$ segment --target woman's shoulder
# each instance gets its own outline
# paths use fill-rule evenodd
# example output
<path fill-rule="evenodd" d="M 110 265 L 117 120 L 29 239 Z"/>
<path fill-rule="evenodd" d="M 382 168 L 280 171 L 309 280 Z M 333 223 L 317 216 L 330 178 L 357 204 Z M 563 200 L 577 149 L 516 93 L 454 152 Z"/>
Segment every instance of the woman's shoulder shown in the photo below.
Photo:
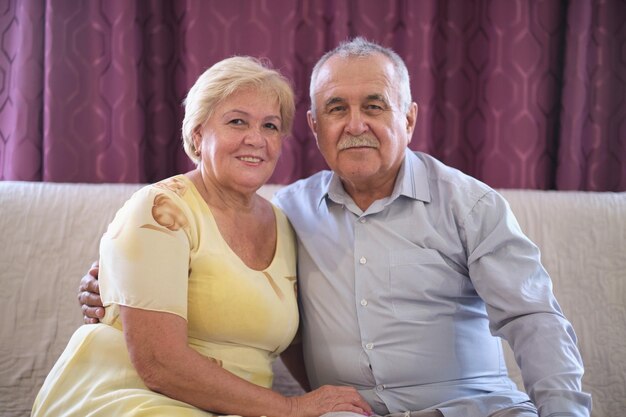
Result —
<path fill-rule="evenodd" d="M 162 180 L 155 183 L 149 184 L 141 188 L 134 193 L 128 201 L 133 205 L 152 204 L 156 198 L 168 198 L 178 204 L 184 204 L 184 201 L 188 199 L 190 192 L 191 182 L 183 175 L 177 175 Z"/>
<path fill-rule="evenodd" d="M 271 215 L 272 211 L 275 217 L 277 222 L 288 222 L 288 220 L 285 214 L 281 208 L 276 204 L 272 201 L 268 200 L 263 197 L 259 196 L 263 201 L 263 202 L 269 210 L 268 211 Z"/>
<path fill-rule="evenodd" d="M 152 213 L 160 211 L 166 208 L 170 211 L 174 210 L 188 217 L 190 208 L 188 195 L 191 184 L 187 178 L 183 175 L 177 175 L 152 184 L 146 185 L 138 190 L 126 201 L 124 205 L 118 212 L 118 216 L 136 216 L 140 214 Z"/>
<path fill-rule="evenodd" d="M 143 187 L 134 193 L 118 211 L 110 226 L 108 235 L 116 240 L 122 229 L 135 231 L 146 230 L 153 230 L 160 231 L 170 234 L 180 230 L 190 236 L 195 224 L 195 219 L 189 204 L 184 201 L 187 186 L 183 176 L 175 176 Z M 127 232 L 127 237 L 134 236 Z"/>
<path fill-rule="evenodd" d="M 136 198 L 141 198 L 151 194 L 162 192 L 177 195 L 181 197 L 187 193 L 190 187 L 190 180 L 181 174 L 164 179 L 154 183 L 148 184 L 138 189 L 131 195 L 131 199 Z"/>
<path fill-rule="evenodd" d="M 272 202 L 267 201 L 273 211 L 276 220 L 277 228 L 280 235 L 287 237 L 295 242 L 295 233 L 291 224 L 288 218 L 281 208 Z"/>
<path fill-rule="evenodd" d="M 193 185 L 189 179 L 183 174 L 170 177 L 155 183 L 148 186 L 153 192 L 157 192 L 162 191 L 171 194 L 175 195 L 181 198 L 185 198 L 187 194 L 190 190 Z"/>

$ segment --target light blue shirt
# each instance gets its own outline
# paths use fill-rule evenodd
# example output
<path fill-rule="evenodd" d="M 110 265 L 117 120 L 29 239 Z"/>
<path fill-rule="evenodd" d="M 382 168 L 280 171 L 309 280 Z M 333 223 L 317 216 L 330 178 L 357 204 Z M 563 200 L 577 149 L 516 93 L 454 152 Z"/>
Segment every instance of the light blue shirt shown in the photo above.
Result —
<path fill-rule="evenodd" d="M 542 266 L 538 248 L 523 234 L 506 201 L 494 189 L 426 155 L 407 151 L 391 196 L 375 202 L 364 212 L 357 207 L 334 174 L 326 170 L 278 191 L 275 200 L 290 220 L 298 236 L 298 262 L 305 363 L 313 388 L 327 384 L 355 385 L 378 414 L 439 408 L 445 416 L 481 417 L 529 399 L 527 395 L 519 391 L 508 377 L 499 336 L 509 341 L 521 366 L 525 386 L 542 416 L 589 416 L 591 398 L 581 391 L 582 364 L 572 327 L 563 315 L 553 295 L 550 278 Z"/>

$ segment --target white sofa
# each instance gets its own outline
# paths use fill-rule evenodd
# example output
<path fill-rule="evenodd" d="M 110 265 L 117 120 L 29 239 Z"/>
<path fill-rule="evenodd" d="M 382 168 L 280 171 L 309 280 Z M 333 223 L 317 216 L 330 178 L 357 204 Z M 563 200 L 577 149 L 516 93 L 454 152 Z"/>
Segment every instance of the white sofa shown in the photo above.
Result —
<path fill-rule="evenodd" d="M 31 183 L 25 182 L 0 182 L 0 417 L 27 417 L 36 392 L 74 330 L 82 321 L 76 297 L 79 280 L 96 257 L 99 238 L 116 211 L 139 185 Z M 613 417 L 622 415 L 626 409 L 626 193 L 548 192 L 542 191 L 502 190 L 524 230 L 541 248 L 544 264 L 552 276 L 557 297 L 576 330 L 586 369 L 584 388 L 593 394 L 593 417 Z M 278 368 L 276 387 L 281 390 L 295 392 L 282 368 Z M 278 186 L 265 186 L 260 193 L 269 197 Z M 519 382 L 519 371 L 512 363 L 509 367 L 514 378 Z"/>

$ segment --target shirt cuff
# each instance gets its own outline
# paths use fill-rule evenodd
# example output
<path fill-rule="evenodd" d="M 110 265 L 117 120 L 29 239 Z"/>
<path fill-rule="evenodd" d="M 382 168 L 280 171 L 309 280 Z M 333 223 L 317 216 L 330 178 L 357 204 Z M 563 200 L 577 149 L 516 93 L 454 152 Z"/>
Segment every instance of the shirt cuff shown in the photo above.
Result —
<path fill-rule="evenodd" d="M 557 398 L 551 398 L 544 401 L 538 406 L 539 416 L 542 417 L 590 417 L 591 408 L 592 404 L 591 395 L 583 392 L 568 392 Z"/>

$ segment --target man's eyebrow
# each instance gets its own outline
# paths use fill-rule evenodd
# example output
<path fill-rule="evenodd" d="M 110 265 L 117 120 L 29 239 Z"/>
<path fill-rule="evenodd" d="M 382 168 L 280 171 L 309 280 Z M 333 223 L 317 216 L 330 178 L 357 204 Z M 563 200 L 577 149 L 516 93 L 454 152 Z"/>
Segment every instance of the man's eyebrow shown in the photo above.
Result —
<path fill-rule="evenodd" d="M 374 100 L 381 101 L 385 103 L 387 103 L 387 101 L 385 97 L 383 95 L 379 94 L 371 94 L 366 97 L 367 100 Z"/>
<path fill-rule="evenodd" d="M 346 102 L 345 101 L 343 98 L 339 97 L 332 97 L 329 99 L 325 101 L 327 102 L 324 103 L 326 107 L 334 104 Z"/>
<path fill-rule="evenodd" d="M 379 101 L 388 104 L 388 103 L 384 95 L 375 93 L 376 94 L 370 94 L 366 96 L 366 101 Z M 345 99 L 341 97 L 332 97 L 327 100 L 326 100 L 324 104 L 326 108 L 327 107 L 338 103 L 345 103 Z"/>

